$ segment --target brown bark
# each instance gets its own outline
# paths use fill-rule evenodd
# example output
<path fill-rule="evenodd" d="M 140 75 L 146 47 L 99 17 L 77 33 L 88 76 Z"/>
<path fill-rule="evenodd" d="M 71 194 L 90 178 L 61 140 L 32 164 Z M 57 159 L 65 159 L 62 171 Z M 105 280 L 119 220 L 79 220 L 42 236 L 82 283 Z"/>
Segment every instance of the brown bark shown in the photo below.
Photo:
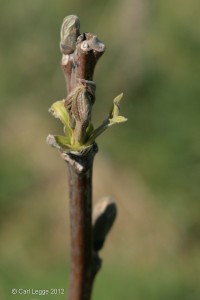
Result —
<path fill-rule="evenodd" d="M 97 151 L 97 147 L 95 143 L 90 152 L 83 156 L 78 156 L 70 154 L 71 162 L 68 162 L 69 179 L 70 211 L 70 229 L 71 235 L 70 239 L 71 249 L 71 267 L 70 272 L 69 295 L 68 293 L 69 300 L 89 300 L 91 296 L 94 270 L 94 265 L 92 245 L 92 221 L 91 217 L 92 213 L 92 178 L 93 158 Z M 81 170 L 76 168 L 76 167 L 72 162 L 74 160 L 84 167 Z"/>

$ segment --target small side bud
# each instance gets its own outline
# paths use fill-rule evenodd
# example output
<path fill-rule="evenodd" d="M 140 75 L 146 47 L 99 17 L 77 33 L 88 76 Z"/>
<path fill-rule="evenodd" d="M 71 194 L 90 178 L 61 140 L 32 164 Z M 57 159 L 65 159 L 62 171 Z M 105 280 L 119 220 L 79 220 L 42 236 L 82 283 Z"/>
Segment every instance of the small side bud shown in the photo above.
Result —
<path fill-rule="evenodd" d="M 60 44 L 60 49 L 63 54 L 67 55 L 73 53 L 76 47 L 76 43 L 77 39 L 80 34 L 80 23 L 79 18 L 75 15 L 70 15 L 66 17 L 65 17 L 62 24 L 61 29 L 60 35 L 61 39 Z"/>
<path fill-rule="evenodd" d="M 92 220 L 93 226 L 93 250 L 97 252 L 102 249 L 105 240 L 107 235 L 111 228 L 115 220 L 117 213 L 117 207 L 114 201 L 109 197 L 104 197 L 99 203 L 98 202 L 94 208 L 93 217 L 93 222 Z"/>

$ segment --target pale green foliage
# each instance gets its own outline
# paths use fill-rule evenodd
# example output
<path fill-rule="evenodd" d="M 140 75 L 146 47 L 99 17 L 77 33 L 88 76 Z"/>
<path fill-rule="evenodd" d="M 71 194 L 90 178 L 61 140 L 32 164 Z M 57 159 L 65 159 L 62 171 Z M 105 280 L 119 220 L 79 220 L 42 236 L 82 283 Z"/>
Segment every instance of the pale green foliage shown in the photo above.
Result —
<path fill-rule="evenodd" d="M 119 104 L 123 96 L 122 93 L 113 100 L 113 104 L 110 112 L 107 118 L 103 121 L 101 125 L 95 129 L 94 129 L 92 124 L 90 123 L 86 129 L 86 136 L 84 144 L 79 143 L 74 136 L 74 130 L 70 127 L 69 117 L 68 113 L 64 105 L 65 100 L 56 101 L 51 107 L 49 111 L 54 117 L 60 119 L 64 126 L 64 130 L 65 136 L 57 135 L 49 135 L 47 138 L 47 143 L 53 147 L 66 152 L 71 151 L 82 151 L 90 147 L 99 135 L 101 135 L 106 129 L 115 124 L 122 123 L 128 120 L 124 117 L 119 115 L 120 111 Z"/>

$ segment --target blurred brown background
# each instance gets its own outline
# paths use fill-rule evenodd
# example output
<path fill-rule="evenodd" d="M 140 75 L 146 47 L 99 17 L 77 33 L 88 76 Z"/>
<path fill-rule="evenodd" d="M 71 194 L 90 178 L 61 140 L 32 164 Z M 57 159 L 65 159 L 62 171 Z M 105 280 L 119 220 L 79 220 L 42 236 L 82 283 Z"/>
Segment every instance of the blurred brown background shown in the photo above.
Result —
<path fill-rule="evenodd" d="M 46 145 L 45 140 L 49 133 L 62 133 L 62 126 L 48 114 L 48 109 L 54 101 L 64 98 L 66 94 L 63 75 L 60 69 L 59 33 L 63 18 L 70 14 L 77 14 L 80 18 L 82 32 L 90 31 L 98 36 L 106 45 L 107 49 L 97 66 L 94 79 L 97 85 L 97 98 L 93 113 L 93 121 L 96 127 L 107 114 L 113 98 L 123 91 L 122 114 L 128 117 L 129 121 L 106 132 L 98 141 L 100 152 L 95 158 L 94 173 L 94 201 L 105 195 L 112 195 L 118 203 L 118 218 L 101 254 L 103 258 L 103 267 L 96 279 L 93 296 L 93 300 L 152 300 L 196 300 L 200 298 L 200 203 L 199 199 L 200 163 L 199 83 L 200 69 L 200 35 L 199 2 L 195 0 L 171 1 L 120 0 L 114 1 L 76 1 L 0 0 L 0 123 L 0 153 L 1 157 L 0 180 L 0 300 L 23 299 L 30 300 L 42 298 L 29 295 L 12 295 L 11 288 L 35 289 L 66 288 L 69 269 L 69 242 L 67 169 L 57 152 Z M 66 299 L 66 295 L 42 296 L 47 299 Z"/>

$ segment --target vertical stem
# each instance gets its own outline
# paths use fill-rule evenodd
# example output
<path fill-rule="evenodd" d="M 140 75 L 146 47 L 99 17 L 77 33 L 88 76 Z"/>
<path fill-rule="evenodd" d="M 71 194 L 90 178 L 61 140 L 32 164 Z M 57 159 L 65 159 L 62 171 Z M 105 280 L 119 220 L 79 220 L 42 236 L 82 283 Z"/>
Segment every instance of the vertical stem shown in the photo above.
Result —
<path fill-rule="evenodd" d="M 94 252 L 92 248 L 92 176 L 93 158 L 97 151 L 97 145 L 94 143 L 88 152 L 77 155 L 71 152 L 65 153 L 64 158 L 68 162 L 69 178 L 70 214 L 71 246 L 71 268 L 70 273 L 69 300 L 90 300 L 93 280 L 100 264 L 100 260 Z M 64 73 L 68 95 L 65 102 L 65 106 L 67 110 L 71 124 L 75 141 L 80 142 L 84 142 L 86 127 L 91 123 L 91 116 L 92 106 L 95 100 L 95 84 L 93 81 L 93 75 L 95 67 L 99 59 L 105 51 L 105 45 L 98 40 L 96 36 L 90 33 L 86 33 L 80 34 L 80 26 L 78 16 L 70 15 L 64 19 L 61 29 L 61 51 L 63 54 L 61 64 Z M 79 95 L 75 93 L 76 89 L 80 85 L 85 87 L 84 92 Z M 83 128 L 85 132 L 82 132 Z"/>
<path fill-rule="evenodd" d="M 71 250 L 71 264 L 68 300 L 89 300 L 91 296 L 93 276 L 92 247 L 92 222 L 91 218 L 92 210 L 92 177 L 93 159 L 96 152 L 94 149 L 90 153 L 80 157 L 81 156 L 72 155 L 72 161 L 84 162 L 84 166 L 80 173 L 73 163 L 68 162 L 69 179 L 70 213 L 70 228 Z"/>
<path fill-rule="evenodd" d="M 58 143 L 55 136 L 49 135 L 47 139 L 48 144 L 59 149 L 61 153 L 62 158 L 67 162 L 69 174 L 70 224 L 71 265 L 70 276 L 68 300 L 90 300 L 92 289 L 94 279 L 101 266 L 101 259 L 98 252 L 102 247 L 106 236 L 112 225 L 116 215 L 116 205 L 106 200 L 98 209 L 92 225 L 92 170 L 94 157 L 98 150 L 96 143 L 91 141 L 86 134 L 92 128 L 91 123 L 91 116 L 92 106 L 95 100 L 95 90 L 96 86 L 93 80 L 93 75 L 96 64 L 105 50 L 105 45 L 94 35 L 90 33 L 86 33 L 80 34 L 80 26 L 78 16 L 70 15 L 64 19 L 61 29 L 61 40 L 60 47 L 63 54 L 61 64 L 65 77 L 68 96 L 66 97 L 65 104 L 69 122 L 64 125 L 70 127 L 70 132 L 72 132 L 71 144 L 66 147 L 62 143 Z M 93 141 L 102 128 L 93 131 Z M 61 116 L 63 112 L 54 115 L 62 120 Z M 76 154 L 71 149 L 78 149 Z"/>

